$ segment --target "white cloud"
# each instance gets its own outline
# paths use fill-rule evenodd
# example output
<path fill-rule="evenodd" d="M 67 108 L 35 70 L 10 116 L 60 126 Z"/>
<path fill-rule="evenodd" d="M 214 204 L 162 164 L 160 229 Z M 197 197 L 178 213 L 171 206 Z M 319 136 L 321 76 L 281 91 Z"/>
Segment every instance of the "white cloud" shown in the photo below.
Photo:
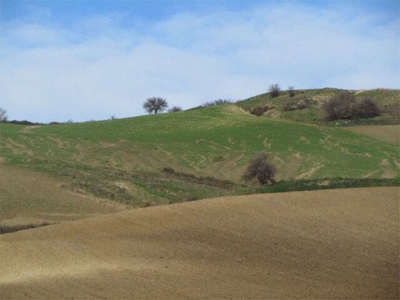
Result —
<path fill-rule="evenodd" d="M 47 122 L 54 121 L 104 119 L 114 115 L 124 117 L 143 114 L 142 103 L 146 98 L 154 96 L 164 97 L 171 104 L 188 108 L 219 98 L 243 99 L 266 91 L 270 84 L 278 82 L 284 88 L 290 85 L 300 88 L 311 88 L 331 86 L 341 88 L 373 88 L 380 87 L 399 88 L 399 55 L 398 22 L 388 23 L 374 15 L 358 15 L 352 10 L 343 12 L 339 9 L 320 9 L 294 3 L 277 4 L 254 7 L 240 12 L 217 11 L 211 14 L 182 13 L 160 22 L 127 26 L 129 14 L 95 15 L 77 20 L 73 26 L 62 26 L 58 23 L 23 21 L 6 24 L 2 31 L 0 84 L 1 88 L 0 105 L 7 110 L 10 118 Z"/>

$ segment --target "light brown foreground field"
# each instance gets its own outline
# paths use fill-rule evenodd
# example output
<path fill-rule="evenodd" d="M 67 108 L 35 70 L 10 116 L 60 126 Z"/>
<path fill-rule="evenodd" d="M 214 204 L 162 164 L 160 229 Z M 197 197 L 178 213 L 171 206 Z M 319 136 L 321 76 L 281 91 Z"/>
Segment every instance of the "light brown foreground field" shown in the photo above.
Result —
<path fill-rule="evenodd" d="M 0 291 L 2 299 L 93 299 L 271 299 L 275 298 L 354 299 L 399 299 L 399 187 L 387 188 L 372 188 L 245 196 L 214 199 L 133 210 L 2 235 L 0 239 Z"/>

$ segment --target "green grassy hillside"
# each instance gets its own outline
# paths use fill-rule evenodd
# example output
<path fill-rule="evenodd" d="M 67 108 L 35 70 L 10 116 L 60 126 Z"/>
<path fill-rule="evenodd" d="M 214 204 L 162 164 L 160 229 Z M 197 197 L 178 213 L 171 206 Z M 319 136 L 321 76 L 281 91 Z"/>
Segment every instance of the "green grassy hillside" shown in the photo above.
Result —
<path fill-rule="evenodd" d="M 48 172 L 70 180 L 64 187 L 71 190 L 103 197 L 138 206 L 166 203 L 233 194 L 254 192 L 254 188 L 244 186 L 240 179 L 244 169 L 251 158 L 261 151 L 269 152 L 273 162 L 279 170 L 278 179 L 287 181 L 311 179 L 324 180 L 342 177 L 354 179 L 371 178 L 399 178 L 399 146 L 382 142 L 367 136 L 336 128 L 254 116 L 244 111 L 249 103 L 253 105 L 256 99 L 251 99 L 239 105 L 226 105 L 202 108 L 183 112 L 105 121 L 33 127 L 9 124 L 0 124 L 0 160 L 4 163 Z"/>

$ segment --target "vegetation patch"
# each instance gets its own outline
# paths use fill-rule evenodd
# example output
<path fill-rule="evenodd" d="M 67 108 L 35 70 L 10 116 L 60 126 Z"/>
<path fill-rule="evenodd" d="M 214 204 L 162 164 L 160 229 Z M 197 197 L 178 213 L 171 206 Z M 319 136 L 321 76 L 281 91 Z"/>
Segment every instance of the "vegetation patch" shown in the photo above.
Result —
<path fill-rule="evenodd" d="M 63 185 L 63 188 L 76 192 L 84 194 L 88 193 L 92 195 L 117 201 L 123 203 L 129 204 L 135 200 L 133 196 L 124 188 L 107 182 L 74 180 L 67 184 Z"/>
<path fill-rule="evenodd" d="M 252 114 L 257 116 L 261 116 L 270 109 L 269 106 L 263 106 L 265 107 L 259 106 L 258 106 L 254 108 L 249 112 Z"/>
<path fill-rule="evenodd" d="M 43 223 L 31 224 L 12 225 L 0 225 L 0 234 L 3 234 L 15 232 L 23 230 L 31 229 L 46 226 L 51 225 L 51 223 L 47 222 L 41 222 Z"/>
<path fill-rule="evenodd" d="M 273 185 L 265 186 L 261 188 L 258 188 L 258 192 L 263 193 L 271 193 L 299 191 L 324 190 L 325 189 L 351 188 L 372 187 L 400 186 L 400 181 L 398 178 L 390 179 L 362 178 L 364 179 L 350 178 L 320 178 L 322 179 L 305 180 L 281 181 Z"/>
<path fill-rule="evenodd" d="M 343 120 L 366 119 L 376 117 L 381 115 L 381 111 L 377 104 L 373 99 L 367 98 L 357 101 L 354 96 L 354 95 L 349 92 L 345 91 L 339 93 L 329 100 L 323 104 L 322 108 L 323 108 L 325 115 L 325 119 L 328 121 Z"/>
<path fill-rule="evenodd" d="M 288 111 L 302 110 L 308 108 L 314 107 L 318 104 L 317 101 L 316 101 L 309 97 L 305 96 L 301 96 L 297 97 L 294 96 L 287 99 L 285 99 L 285 103 L 282 109 L 287 112 Z"/>
<path fill-rule="evenodd" d="M 173 168 L 169 167 L 165 167 L 162 171 L 163 172 L 171 175 L 181 180 L 189 182 L 218 188 L 227 190 L 232 189 L 236 186 L 233 182 L 226 180 L 222 180 L 215 178 L 211 176 L 207 176 L 203 177 L 204 176 L 197 177 L 194 175 L 181 172 L 176 172 Z"/>

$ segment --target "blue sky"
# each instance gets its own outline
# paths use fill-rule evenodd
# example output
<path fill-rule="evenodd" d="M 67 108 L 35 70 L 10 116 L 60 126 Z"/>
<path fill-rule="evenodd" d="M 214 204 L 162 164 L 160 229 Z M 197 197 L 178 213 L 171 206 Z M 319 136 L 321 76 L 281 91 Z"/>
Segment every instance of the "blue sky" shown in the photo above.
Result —
<path fill-rule="evenodd" d="M 119 118 L 145 114 L 141 104 L 148 98 L 154 96 L 166 98 L 169 103 L 187 109 L 215 99 L 244 99 L 265 92 L 270 84 L 277 83 L 284 89 L 290 86 L 300 89 L 331 87 L 353 89 L 400 88 L 400 1 L 372 1 L 233 1 L 170 1 L 164 0 L 118 1 L 14 1 L 0 0 L 0 21 L 0 106 L 7 110 L 10 119 L 26 119 L 37 122 L 102 120 L 114 115 Z"/>

